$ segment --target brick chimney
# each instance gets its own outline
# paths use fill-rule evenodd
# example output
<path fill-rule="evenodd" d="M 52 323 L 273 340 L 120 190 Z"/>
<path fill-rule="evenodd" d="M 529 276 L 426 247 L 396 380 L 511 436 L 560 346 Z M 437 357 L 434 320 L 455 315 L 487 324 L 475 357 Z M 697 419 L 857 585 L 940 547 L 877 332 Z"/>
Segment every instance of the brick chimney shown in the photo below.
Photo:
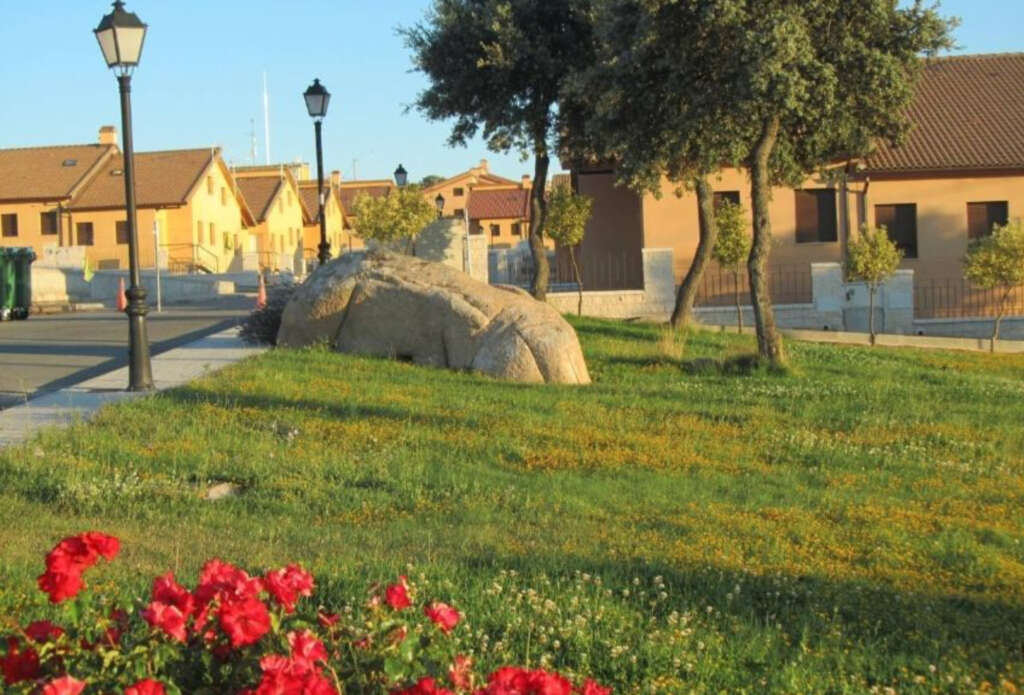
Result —
<path fill-rule="evenodd" d="M 339 187 L 342 179 L 341 172 L 338 170 L 333 170 L 330 175 L 330 185 L 333 189 Z"/>
<path fill-rule="evenodd" d="M 100 127 L 99 132 L 99 143 L 102 145 L 117 145 L 117 131 L 114 125 L 105 125 Z"/>
<path fill-rule="evenodd" d="M 481 172 L 485 173 L 489 173 L 489 167 L 488 169 L 489 164 L 487 159 L 481 159 L 478 167 Z"/>

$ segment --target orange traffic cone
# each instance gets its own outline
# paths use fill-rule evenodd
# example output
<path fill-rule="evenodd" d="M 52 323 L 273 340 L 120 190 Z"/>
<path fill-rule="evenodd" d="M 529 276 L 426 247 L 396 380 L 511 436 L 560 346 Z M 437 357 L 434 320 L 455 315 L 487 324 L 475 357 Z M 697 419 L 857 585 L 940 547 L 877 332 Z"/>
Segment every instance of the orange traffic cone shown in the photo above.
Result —
<path fill-rule="evenodd" d="M 256 308 L 261 309 L 265 308 L 267 304 L 267 293 L 264 278 L 262 273 L 260 272 L 258 282 L 258 292 L 256 302 Z"/>
<path fill-rule="evenodd" d="M 124 312 L 127 308 L 127 302 L 124 277 L 120 277 L 119 280 L 116 303 L 117 311 Z"/>

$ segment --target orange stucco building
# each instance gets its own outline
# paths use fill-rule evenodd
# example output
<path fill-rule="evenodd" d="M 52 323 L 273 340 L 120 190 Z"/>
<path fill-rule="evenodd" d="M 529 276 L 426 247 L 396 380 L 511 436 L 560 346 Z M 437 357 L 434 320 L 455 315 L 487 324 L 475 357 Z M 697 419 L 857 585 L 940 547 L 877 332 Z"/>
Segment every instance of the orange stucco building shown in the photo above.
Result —
<path fill-rule="evenodd" d="M 303 224 L 310 213 L 304 209 L 303 200 L 296 181 L 289 169 L 282 167 L 278 169 L 263 170 L 258 168 L 235 171 L 236 182 L 243 198 L 252 214 L 252 225 L 247 229 L 250 239 L 249 252 L 259 253 L 261 267 L 276 270 L 294 270 L 304 257 Z"/>
<path fill-rule="evenodd" d="M 518 182 L 491 173 L 487 159 L 482 159 L 478 165 L 423 189 L 423 193 L 433 207 L 439 193 L 444 199 L 444 205 L 441 212 L 444 217 L 464 217 L 468 208 L 472 190 L 477 186 L 500 185 L 508 185 L 515 186 Z"/>
<path fill-rule="evenodd" d="M 805 301 L 810 289 L 809 265 L 813 262 L 843 261 L 847 243 L 862 225 L 884 226 L 904 253 L 903 268 L 913 269 L 918 285 L 962 279 L 962 259 L 972 238 L 988 233 L 993 225 L 1024 215 L 1024 53 L 941 58 L 928 63 L 909 111 L 913 126 L 907 141 L 899 147 L 881 146 L 865 160 L 840 164 L 827 181 L 810 175 L 799 189 L 774 188 L 770 209 L 773 237 L 770 265 L 777 280 L 776 301 Z M 580 252 L 582 267 L 591 269 L 617 261 L 623 270 L 614 279 L 601 272 L 584 279 L 589 288 L 642 286 L 642 248 L 673 248 L 676 280 L 680 281 L 690 266 L 699 236 L 696 196 L 692 191 L 676 195 L 676 185 L 663 180 L 661 196 L 641 195 L 615 185 L 612 169 L 578 168 L 572 172 L 576 190 L 593 198 L 593 211 Z M 750 216 L 750 183 L 746 171 L 728 169 L 710 179 L 717 196 L 739 202 Z"/>

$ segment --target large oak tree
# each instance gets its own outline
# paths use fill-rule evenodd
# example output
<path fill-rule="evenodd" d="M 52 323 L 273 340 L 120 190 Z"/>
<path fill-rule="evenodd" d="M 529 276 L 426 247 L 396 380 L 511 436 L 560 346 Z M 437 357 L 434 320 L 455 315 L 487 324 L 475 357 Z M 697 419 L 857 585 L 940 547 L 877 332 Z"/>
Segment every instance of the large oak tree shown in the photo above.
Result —
<path fill-rule="evenodd" d="M 480 131 L 492 150 L 502 152 L 517 150 L 534 158 L 535 170 L 531 200 L 529 238 L 534 264 L 531 291 L 536 298 L 544 300 L 548 288 L 549 268 L 544 242 L 545 194 L 550 158 L 562 130 L 558 106 L 567 77 L 591 62 L 592 10 L 590 0 L 435 0 L 423 23 L 400 30 L 413 54 L 414 65 L 428 77 L 431 85 L 419 95 L 414 105 L 431 120 L 455 120 L 449 140 L 451 145 L 464 145 Z"/>

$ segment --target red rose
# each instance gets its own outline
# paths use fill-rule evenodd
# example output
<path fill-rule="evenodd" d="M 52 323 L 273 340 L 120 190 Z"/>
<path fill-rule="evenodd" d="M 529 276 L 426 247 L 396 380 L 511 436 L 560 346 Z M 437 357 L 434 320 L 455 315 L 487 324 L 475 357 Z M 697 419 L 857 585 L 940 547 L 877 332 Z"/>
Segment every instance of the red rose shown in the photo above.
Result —
<path fill-rule="evenodd" d="M 264 603 L 255 598 L 244 598 L 244 599 L 225 601 L 217 612 L 221 627 L 227 635 L 233 647 L 240 647 L 256 643 L 270 630 L 270 620 L 268 611 Z"/>
<path fill-rule="evenodd" d="M 189 591 L 175 581 L 173 571 L 154 579 L 152 589 L 152 601 L 171 605 L 176 607 L 186 618 L 193 613 L 195 606 L 195 600 Z"/>
<path fill-rule="evenodd" d="M 445 633 L 450 632 L 458 623 L 461 617 L 458 611 L 450 605 L 444 603 L 436 602 L 424 608 L 425 614 Z"/>
<path fill-rule="evenodd" d="M 128 688 L 124 691 L 124 695 L 165 695 L 165 689 L 162 683 L 149 679 L 145 679 Z"/>
<path fill-rule="evenodd" d="M 77 595 L 84 586 L 81 576 L 81 572 L 53 572 L 47 571 L 38 577 L 37 584 L 41 591 L 48 594 L 51 603 L 60 603 Z"/>
<path fill-rule="evenodd" d="M 42 695 L 78 695 L 84 690 L 86 683 L 78 680 L 70 676 L 66 675 L 62 677 L 51 681 L 42 689 Z"/>
<path fill-rule="evenodd" d="M 187 638 L 186 631 L 186 617 L 179 608 L 171 604 L 153 601 L 140 613 L 144 620 L 150 625 L 161 630 L 169 636 L 180 642 L 185 642 Z"/>
<path fill-rule="evenodd" d="M 293 564 L 281 569 L 268 572 L 264 578 L 264 586 L 273 598 L 284 608 L 287 613 L 293 613 L 296 602 L 300 596 L 308 597 L 312 595 L 314 584 L 312 575 L 304 570 L 299 566 Z"/>
<path fill-rule="evenodd" d="M 63 539 L 48 553 L 45 559 L 46 570 L 38 578 L 37 582 L 40 589 L 49 595 L 51 603 L 59 603 L 77 595 L 84 586 L 81 576 L 83 572 L 93 565 L 101 555 L 110 561 L 119 551 L 119 542 L 116 538 L 97 532 L 88 532 L 76 536 Z"/>
<path fill-rule="evenodd" d="M 397 611 L 405 609 L 411 605 L 411 601 L 408 594 L 406 578 L 401 576 L 398 583 L 388 586 L 385 591 L 385 597 L 387 602 L 391 608 Z"/>
<path fill-rule="evenodd" d="M 454 695 L 450 690 L 437 686 L 436 681 L 432 678 L 424 677 L 413 686 L 404 690 L 394 692 L 393 695 Z"/>
<path fill-rule="evenodd" d="M 461 691 L 468 691 L 472 690 L 473 679 L 472 670 L 473 660 L 463 655 L 457 655 L 449 671 L 449 678 L 455 688 Z"/>
<path fill-rule="evenodd" d="M 115 537 L 98 532 L 93 531 L 82 534 L 80 538 L 86 545 L 92 553 L 103 557 L 109 561 L 113 559 L 118 553 L 120 548 L 120 541 Z"/>
<path fill-rule="evenodd" d="M 289 632 L 287 637 L 291 650 L 291 659 L 309 670 L 316 669 L 316 662 L 326 662 L 328 654 L 323 644 L 309 629 L 301 632 Z"/>
<path fill-rule="evenodd" d="M 33 622 L 26 627 L 24 631 L 27 637 L 33 641 L 39 643 L 44 643 L 57 639 L 64 634 L 64 630 L 47 620 L 42 620 Z"/>
<path fill-rule="evenodd" d="M 215 558 L 207 562 L 202 569 L 194 595 L 200 606 L 205 606 L 216 598 L 222 601 L 232 599 L 256 598 L 264 589 L 261 579 L 250 577 L 244 570 Z"/>
<path fill-rule="evenodd" d="M 591 679 L 587 679 L 583 686 L 576 691 L 581 695 L 612 695 L 612 688 L 603 688 Z"/>
<path fill-rule="evenodd" d="M 302 663 L 279 655 L 264 656 L 260 661 L 263 677 L 258 687 L 254 690 L 242 692 L 253 695 L 338 695 L 332 683 L 317 670 L 309 668 Z"/>
<path fill-rule="evenodd" d="M 24 650 L 21 649 L 19 642 L 16 638 L 7 638 L 7 652 L 0 660 L 0 668 L 3 672 L 4 682 L 9 685 L 24 681 L 32 680 L 38 677 L 40 664 L 38 655 L 34 649 L 26 646 Z"/>

